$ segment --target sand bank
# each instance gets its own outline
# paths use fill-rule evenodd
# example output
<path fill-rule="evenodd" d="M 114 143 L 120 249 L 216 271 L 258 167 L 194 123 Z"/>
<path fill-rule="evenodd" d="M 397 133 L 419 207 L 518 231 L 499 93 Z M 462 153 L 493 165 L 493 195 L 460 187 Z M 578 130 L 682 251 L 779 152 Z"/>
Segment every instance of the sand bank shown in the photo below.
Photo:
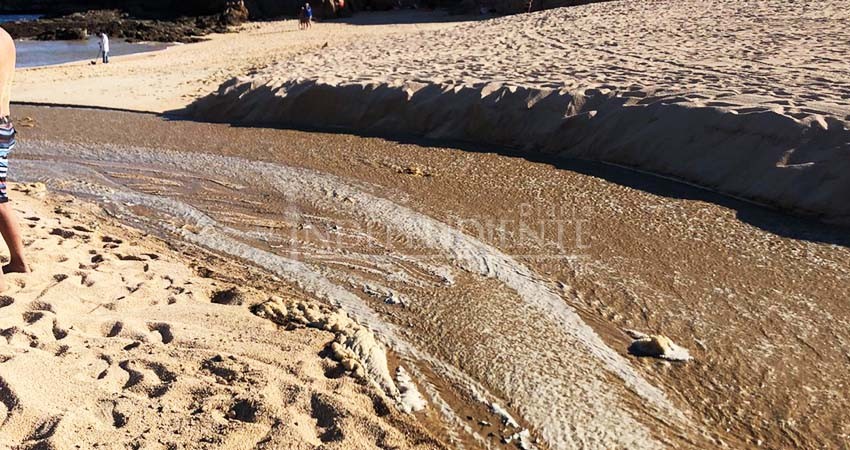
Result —
<path fill-rule="evenodd" d="M 355 377 L 325 352 L 334 344 L 334 333 L 305 328 L 294 322 L 281 322 L 287 329 L 252 313 L 250 306 L 266 302 L 273 293 L 312 310 L 316 306 L 282 287 L 275 291 L 267 277 L 196 250 L 182 248 L 180 253 L 159 240 L 115 222 L 98 209 L 68 197 L 48 195 L 43 187 L 14 186 L 15 206 L 23 218 L 26 246 L 35 269 L 32 274 L 5 276 L 10 288 L 0 296 L 0 443 L 3 448 L 224 448 L 228 449 L 328 447 L 358 449 L 379 446 L 424 449 L 444 448 L 409 416 L 400 412 L 393 396 L 385 396 L 367 376 Z M 370 365 L 354 353 L 347 364 Z M 374 343 L 367 330 L 359 330 L 359 339 Z"/>
<path fill-rule="evenodd" d="M 404 35 L 392 40 L 364 40 L 280 63 L 248 76 L 233 78 L 189 110 L 195 118 L 248 124 L 335 127 L 365 132 L 407 134 L 517 148 L 528 153 L 557 154 L 604 161 L 683 179 L 721 192 L 839 223 L 850 222 L 850 205 L 841 200 L 850 192 L 850 179 L 844 176 L 850 168 L 850 132 L 846 129 L 850 114 L 850 73 L 840 62 L 848 50 L 847 11 L 836 2 L 814 5 L 766 0 L 752 3 L 732 0 L 712 2 L 609 2 L 458 25 L 445 30 Z"/>

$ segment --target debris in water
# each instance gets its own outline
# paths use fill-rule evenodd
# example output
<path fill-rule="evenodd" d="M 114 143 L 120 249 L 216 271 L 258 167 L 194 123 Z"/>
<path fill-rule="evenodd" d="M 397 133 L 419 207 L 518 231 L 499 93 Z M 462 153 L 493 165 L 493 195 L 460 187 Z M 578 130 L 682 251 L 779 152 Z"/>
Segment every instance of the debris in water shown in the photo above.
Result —
<path fill-rule="evenodd" d="M 503 439 L 505 444 L 509 444 L 514 441 L 516 441 L 518 447 L 523 450 L 532 450 L 536 448 L 531 441 L 531 435 L 529 429 L 523 429 L 523 430 Z"/>
<path fill-rule="evenodd" d="M 432 173 L 426 169 L 424 169 L 418 166 L 410 166 L 398 170 L 401 173 L 418 177 L 431 177 Z"/>
<path fill-rule="evenodd" d="M 500 417 L 504 425 L 509 426 L 515 428 L 519 428 L 519 424 L 515 420 L 510 414 L 510 413 L 499 405 L 494 402 L 490 405 L 493 413 Z"/>
<path fill-rule="evenodd" d="M 672 342 L 668 337 L 661 335 L 649 335 L 633 330 L 624 330 L 628 335 L 635 339 L 628 348 L 629 353 L 636 356 L 653 357 L 674 361 L 689 361 L 692 359 L 688 350 Z"/>
<path fill-rule="evenodd" d="M 395 305 L 407 306 L 407 304 L 403 298 L 397 293 L 391 290 L 384 300 L 386 304 Z"/>
<path fill-rule="evenodd" d="M 427 407 L 427 403 L 414 384 L 412 379 L 404 368 L 399 366 L 396 372 L 396 380 L 401 396 L 401 401 L 402 409 L 407 413 L 422 411 Z"/>

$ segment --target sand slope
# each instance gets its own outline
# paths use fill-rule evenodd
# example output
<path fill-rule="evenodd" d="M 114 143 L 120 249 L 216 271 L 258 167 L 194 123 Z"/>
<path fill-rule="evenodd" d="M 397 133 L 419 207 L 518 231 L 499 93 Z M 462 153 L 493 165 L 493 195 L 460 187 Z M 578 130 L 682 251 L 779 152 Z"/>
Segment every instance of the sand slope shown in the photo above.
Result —
<path fill-rule="evenodd" d="M 840 2 L 722 1 L 609 2 L 460 25 L 446 30 L 405 35 L 392 40 L 358 42 L 330 49 L 318 55 L 287 60 L 250 76 L 229 80 L 214 94 L 196 103 L 189 112 L 198 118 L 241 123 L 340 127 L 378 133 L 399 133 L 514 147 L 530 152 L 554 153 L 611 162 L 680 178 L 733 195 L 842 223 L 850 222 L 850 205 L 840 200 L 850 193 L 850 180 L 844 175 L 850 167 L 850 100 L 850 70 L 841 62 L 850 41 L 846 25 L 850 15 Z"/>
<path fill-rule="evenodd" d="M 190 268 L 185 258 L 159 241 L 112 222 L 94 209 L 70 199 L 46 199 L 43 190 L 25 187 L 14 194 L 23 219 L 27 247 L 36 270 L 33 274 L 6 276 L 11 288 L 0 296 L 0 447 L 52 449 L 93 448 L 215 448 L 238 449 L 269 448 L 443 448 L 409 417 L 396 411 L 394 403 L 368 385 L 351 377 L 332 360 L 321 356 L 334 334 L 292 325 L 289 331 L 251 313 L 248 305 L 265 301 L 269 293 L 221 280 L 253 278 L 242 269 L 199 254 Z M 292 299 L 294 294 L 278 292 Z"/>

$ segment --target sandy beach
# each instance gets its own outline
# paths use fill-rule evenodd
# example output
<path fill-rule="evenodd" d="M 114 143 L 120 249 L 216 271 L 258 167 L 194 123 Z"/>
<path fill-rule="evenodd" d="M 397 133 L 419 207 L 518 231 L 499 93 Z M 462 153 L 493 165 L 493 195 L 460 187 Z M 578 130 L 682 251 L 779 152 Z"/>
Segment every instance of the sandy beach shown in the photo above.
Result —
<path fill-rule="evenodd" d="M 254 72 L 271 64 L 300 55 L 318 54 L 322 47 L 371 37 L 390 38 L 395 34 L 444 28 L 464 19 L 441 12 L 409 12 L 363 14 L 344 21 L 327 22 L 307 31 L 299 32 L 296 20 L 282 20 L 244 24 L 234 33 L 210 35 L 204 42 L 192 44 L 176 44 L 163 51 L 113 58 L 113 64 L 91 66 L 88 60 L 55 67 L 35 68 L 18 71 L 15 101 L 102 107 L 159 113 L 182 108 L 213 91 L 223 82 L 235 76 Z"/>
<path fill-rule="evenodd" d="M 110 66 L 79 64 L 19 71 L 17 101 L 96 106 L 105 110 L 16 105 L 21 144 L 13 157 L 14 199 L 23 219 L 28 247 L 38 246 L 34 275 L 13 275 L 0 317 L 8 345 L 0 347 L 0 398 L 8 411 L 0 426 L 0 444 L 70 449 L 81 433 L 105 448 L 442 448 L 475 449 L 672 448 L 841 448 L 848 445 L 850 395 L 843 385 L 848 368 L 850 255 L 846 226 L 847 216 L 850 76 L 844 64 L 847 10 L 837 2 L 658 2 L 617 1 L 483 20 L 414 11 L 368 14 L 297 33 L 294 21 L 256 23 L 201 43 L 117 59 Z M 637 356 L 640 342 L 663 347 L 654 357 Z M 42 384 L 21 377 L 44 369 Z"/>
<path fill-rule="evenodd" d="M 382 134 L 403 134 L 521 149 L 527 153 L 555 154 L 612 163 L 667 176 L 791 212 L 839 223 L 850 223 L 850 206 L 842 200 L 850 190 L 847 177 L 850 112 L 850 75 L 846 68 L 848 11 L 841 2 L 721 1 L 657 1 L 645 2 L 605 2 L 461 24 L 443 31 L 425 31 L 394 40 L 363 40 L 333 47 L 319 54 L 287 59 L 252 74 L 242 74 L 223 85 L 216 93 L 194 104 L 189 113 L 197 119 L 257 125 L 324 126 Z"/>

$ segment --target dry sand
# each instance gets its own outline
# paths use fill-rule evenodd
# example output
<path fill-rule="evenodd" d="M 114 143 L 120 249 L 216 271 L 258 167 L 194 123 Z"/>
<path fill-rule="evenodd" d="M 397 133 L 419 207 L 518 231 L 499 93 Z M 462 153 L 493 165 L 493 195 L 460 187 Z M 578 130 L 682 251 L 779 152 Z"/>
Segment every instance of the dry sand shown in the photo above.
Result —
<path fill-rule="evenodd" d="M 162 51 L 112 58 L 109 65 L 100 64 L 93 66 L 86 61 L 42 68 L 31 68 L 17 71 L 14 101 L 21 102 L 93 106 L 153 112 L 163 112 L 184 107 L 194 100 L 210 93 L 223 82 L 235 76 L 253 72 L 274 63 L 289 59 L 299 54 L 306 56 L 318 54 L 323 45 L 333 46 L 373 36 L 391 39 L 394 34 L 448 27 L 459 19 L 441 12 L 404 11 L 400 12 L 360 14 L 350 19 L 320 23 L 307 31 L 299 31 L 295 19 L 245 24 L 233 33 L 212 35 L 202 42 L 188 45 L 176 44 Z"/>
<path fill-rule="evenodd" d="M 275 294 L 285 297 L 284 302 L 302 302 L 306 299 L 271 284 L 265 275 L 188 248 L 173 249 L 161 241 L 121 225 L 97 209 L 69 197 L 48 195 L 43 186 L 19 185 L 12 188 L 16 209 L 23 218 L 26 248 L 35 271 L 31 274 L 5 276 L 11 287 L 0 296 L 0 447 L 52 449 L 91 448 L 216 448 L 229 449 L 280 448 L 303 449 L 324 448 L 357 449 L 381 447 L 428 449 L 444 448 L 410 417 L 398 412 L 393 399 L 383 396 L 372 384 L 355 379 L 327 355 L 335 334 L 284 322 L 288 329 L 250 313 L 250 305 L 264 302 Z"/>
<path fill-rule="evenodd" d="M 362 132 L 395 133 L 489 144 L 610 162 L 679 178 L 733 195 L 837 222 L 850 223 L 850 179 L 844 175 L 850 171 L 850 71 L 847 65 L 850 13 L 844 1 L 810 2 L 715 0 L 711 1 L 622 1 L 601 3 L 463 24 L 444 30 L 407 34 L 391 40 L 364 40 L 331 48 L 316 55 L 286 60 L 262 70 L 228 81 L 217 93 L 195 104 L 191 112 L 197 118 L 249 124 L 341 127 Z"/>

